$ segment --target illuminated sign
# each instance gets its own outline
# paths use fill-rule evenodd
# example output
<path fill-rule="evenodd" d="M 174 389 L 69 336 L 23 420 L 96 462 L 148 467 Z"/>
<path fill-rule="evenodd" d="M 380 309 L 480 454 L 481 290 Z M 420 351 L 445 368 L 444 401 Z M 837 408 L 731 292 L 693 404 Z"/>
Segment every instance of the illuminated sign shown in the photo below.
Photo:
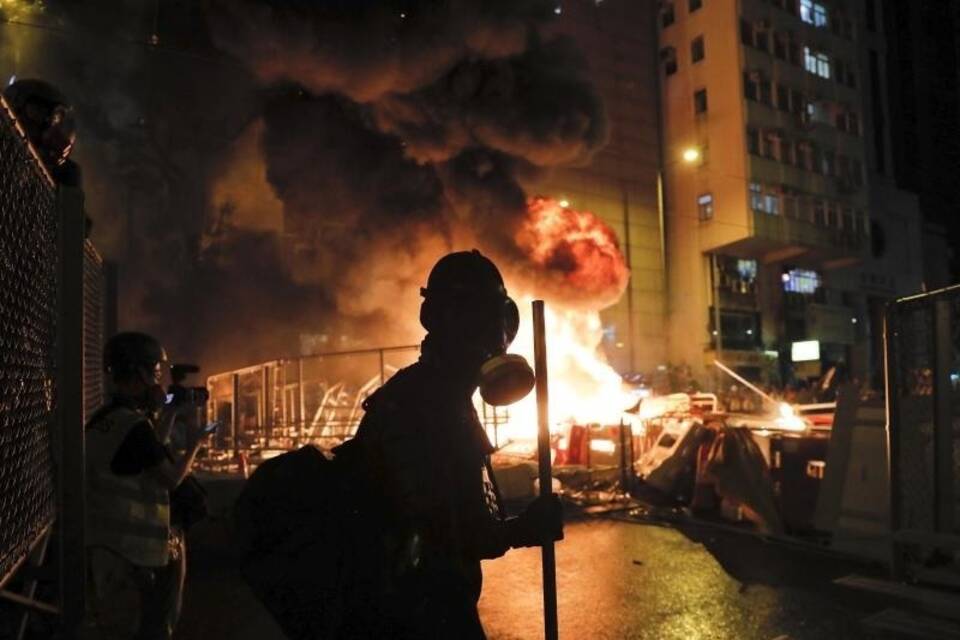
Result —
<path fill-rule="evenodd" d="M 814 294 L 821 284 L 819 274 L 814 271 L 798 269 L 793 269 L 783 274 L 784 291 L 802 294 Z"/>
<path fill-rule="evenodd" d="M 820 343 L 818 340 L 794 342 L 792 342 L 791 356 L 792 362 L 801 362 L 816 361 L 820 360 Z"/>

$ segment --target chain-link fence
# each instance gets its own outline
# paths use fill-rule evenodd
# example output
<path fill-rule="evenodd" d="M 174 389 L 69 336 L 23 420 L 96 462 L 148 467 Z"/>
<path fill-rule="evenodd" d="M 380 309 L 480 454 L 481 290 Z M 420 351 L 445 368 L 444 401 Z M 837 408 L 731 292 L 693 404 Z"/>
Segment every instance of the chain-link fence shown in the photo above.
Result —
<path fill-rule="evenodd" d="M 105 392 L 102 359 L 102 351 L 105 340 L 106 310 L 106 280 L 103 260 L 91 241 L 87 240 L 84 244 L 83 307 L 83 424 L 104 402 Z"/>
<path fill-rule="evenodd" d="M 58 296 L 58 211 L 55 191 L 49 178 L 24 138 L 5 102 L 0 101 L 0 586 L 15 571 L 32 546 L 53 520 L 55 512 L 55 493 L 51 436 L 58 390 L 56 384 Z"/>
<path fill-rule="evenodd" d="M 947 542 L 959 533 L 960 517 L 960 384 L 960 287 L 953 288 L 900 300 L 890 305 L 887 312 L 887 392 L 890 428 L 891 515 L 894 540 L 894 567 L 900 574 L 915 562 L 927 562 L 937 546 L 960 544 L 960 538 Z"/>

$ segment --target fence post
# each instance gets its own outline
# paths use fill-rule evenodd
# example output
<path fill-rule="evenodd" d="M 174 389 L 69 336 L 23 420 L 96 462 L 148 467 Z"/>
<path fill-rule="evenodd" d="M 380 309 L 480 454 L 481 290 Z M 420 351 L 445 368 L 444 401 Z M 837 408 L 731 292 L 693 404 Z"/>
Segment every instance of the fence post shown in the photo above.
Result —
<path fill-rule="evenodd" d="M 299 448 L 301 441 L 302 434 L 305 428 L 306 423 L 306 419 L 304 387 L 304 374 L 303 357 L 298 357 L 298 384 L 299 406 L 299 419 L 296 426 L 296 446 Z"/>
<path fill-rule="evenodd" d="M 239 425 L 240 413 L 239 407 L 240 393 L 239 374 L 234 373 L 232 377 L 231 425 L 231 437 L 234 454 L 234 461 L 239 463 L 239 445 L 240 429 Z"/>
<path fill-rule="evenodd" d="M 952 391 L 950 377 L 953 353 L 951 329 L 951 307 L 949 299 L 941 298 L 934 299 L 932 311 L 933 315 L 933 352 L 934 436 L 935 512 L 936 532 L 953 533 L 954 490 L 953 485 L 954 478 L 952 406 Z"/>
<path fill-rule="evenodd" d="M 901 527 L 899 446 L 900 416 L 899 378 L 897 354 L 897 342 L 899 334 L 898 309 L 895 303 L 889 303 L 885 309 L 883 331 L 885 392 L 886 399 L 887 449 L 888 481 L 890 508 L 891 556 L 890 574 L 892 578 L 899 580 L 903 578 L 905 569 L 896 536 Z"/>
<path fill-rule="evenodd" d="M 85 456 L 82 418 L 83 412 L 83 279 L 85 220 L 82 191 L 75 188 L 61 187 L 57 193 L 60 216 L 59 325 L 57 405 L 57 416 L 59 452 L 60 554 L 60 589 L 63 631 L 66 638 L 76 637 L 83 618 L 86 568 L 85 563 Z"/>

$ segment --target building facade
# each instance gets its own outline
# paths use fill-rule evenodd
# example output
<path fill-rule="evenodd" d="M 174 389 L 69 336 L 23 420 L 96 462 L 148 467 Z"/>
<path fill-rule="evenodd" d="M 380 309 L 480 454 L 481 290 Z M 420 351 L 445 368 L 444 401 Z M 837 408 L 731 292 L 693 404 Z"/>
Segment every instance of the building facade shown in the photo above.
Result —
<path fill-rule="evenodd" d="M 632 0 L 566 0 L 557 3 L 558 18 L 554 30 L 574 38 L 586 60 L 589 76 L 604 100 L 609 130 L 608 144 L 585 166 L 556 170 L 540 184 L 530 186 L 528 190 L 564 199 L 574 208 L 592 211 L 603 219 L 618 235 L 631 275 L 627 291 L 617 304 L 601 313 L 604 324 L 604 350 L 611 364 L 621 373 L 648 372 L 667 362 L 665 327 L 666 315 L 664 248 L 658 190 L 660 134 L 658 127 L 659 100 L 656 73 L 657 36 L 655 3 Z"/>
<path fill-rule="evenodd" d="M 871 378 L 877 367 L 877 299 L 917 288 L 920 271 L 904 266 L 920 262 L 920 241 L 915 198 L 875 181 L 869 160 L 869 128 L 879 125 L 866 110 L 876 102 L 883 104 L 883 92 L 870 90 L 868 39 L 881 56 L 882 36 L 866 37 L 862 3 L 821 0 L 676 0 L 660 3 L 658 15 L 668 296 L 669 359 L 675 364 L 686 364 L 706 382 L 711 363 L 717 358 L 752 378 L 777 384 L 819 375 L 826 366 L 841 363 L 862 379 Z M 879 218 L 899 220 L 904 256 L 879 259 L 873 234 Z"/>

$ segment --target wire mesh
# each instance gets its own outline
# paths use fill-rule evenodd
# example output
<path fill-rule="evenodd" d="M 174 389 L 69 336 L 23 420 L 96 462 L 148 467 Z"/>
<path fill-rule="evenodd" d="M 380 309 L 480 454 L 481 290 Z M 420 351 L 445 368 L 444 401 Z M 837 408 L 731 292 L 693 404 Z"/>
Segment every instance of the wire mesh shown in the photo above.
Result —
<path fill-rule="evenodd" d="M 960 379 L 960 286 L 899 301 L 890 307 L 888 313 L 888 330 L 891 383 L 891 476 L 896 484 L 891 487 L 896 516 L 895 528 L 930 533 L 956 533 L 960 519 Z M 915 559 L 923 560 L 923 549 Z"/>
<path fill-rule="evenodd" d="M 102 368 L 102 350 L 105 339 L 104 333 L 105 319 L 105 276 L 102 258 L 88 239 L 84 244 L 83 307 L 83 423 L 103 404 L 105 392 Z"/>
<path fill-rule="evenodd" d="M 896 441 L 892 450 L 897 459 L 892 462 L 897 466 L 899 481 L 893 490 L 898 501 L 901 528 L 933 531 L 935 515 L 935 490 L 933 438 L 933 351 L 934 347 L 932 306 L 911 305 L 893 308 L 892 320 L 895 326 L 893 371 L 896 378 L 898 421 L 899 428 L 892 433 Z"/>
<path fill-rule="evenodd" d="M 14 571 L 35 540 L 55 516 L 55 498 L 51 444 L 51 436 L 56 396 L 55 347 L 57 312 L 58 216 L 54 190 L 4 103 L 0 103 L 0 585 Z"/>

